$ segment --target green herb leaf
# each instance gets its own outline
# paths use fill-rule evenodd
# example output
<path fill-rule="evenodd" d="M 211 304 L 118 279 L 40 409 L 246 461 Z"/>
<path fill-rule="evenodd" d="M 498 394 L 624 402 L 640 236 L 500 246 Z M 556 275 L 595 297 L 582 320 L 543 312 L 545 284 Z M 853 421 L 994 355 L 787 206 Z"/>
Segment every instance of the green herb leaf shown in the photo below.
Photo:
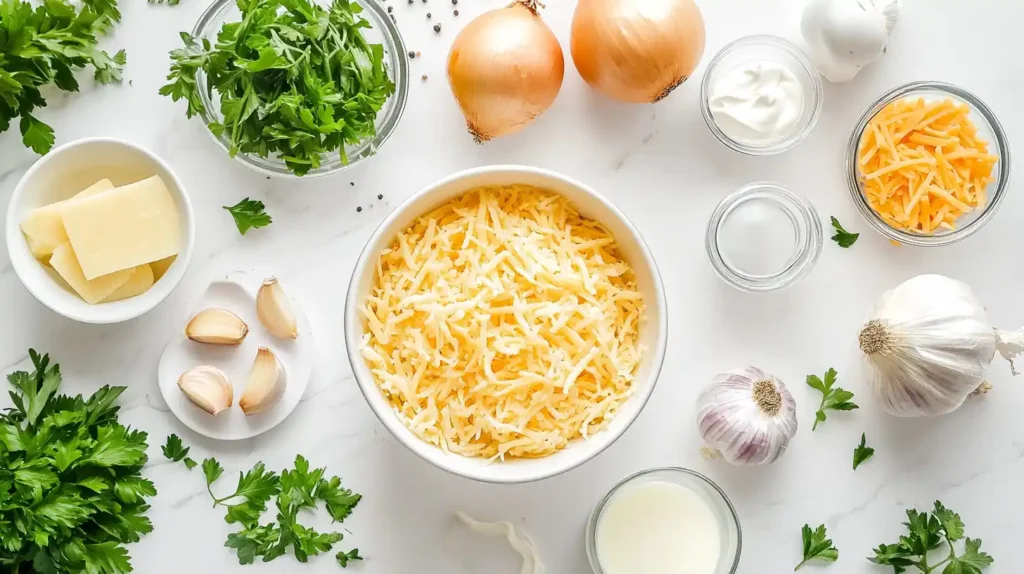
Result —
<path fill-rule="evenodd" d="M 197 464 L 195 461 L 187 456 L 190 448 L 184 446 L 181 440 L 177 435 L 173 433 L 166 438 L 166 443 L 162 448 L 163 455 L 169 460 L 177 462 L 182 461 L 186 466 L 188 470 L 192 470 Z"/>
<path fill-rule="evenodd" d="M 862 432 L 862 437 L 859 446 L 855 447 L 853 458 L 853 469 L 856 470 L 858 466 L 872 457 L 875 451 L 873 448 L 866 446 L 866 434 Z"/>
<path fill-rule="evenodd" d="M 811 527 L 806 524 L 802 527 L 803 559 L 793 570 L 798 570 L 809 561 L 815 559 L 830 562 L 835 562 L 839 556 L 839 552 L 833 545 L 831 540 L 826 538 L 826 529 L 824 525 L 821 525 L 812 531 Z"/>
<path fill-rule="evenodd" d="M 104 386 L 90 397 L 57 395 L 62 380 L 58 364 L 51 364 L 48 356 L 29 351 L 34 371 L 10 373 L 12 407 L 0 413 L 0 567 L 5 571 L 46 574 L 73 572 L 118 574 L 132 571 L 125 544 L 136 542 L 153 529 L 145 513 L 157 489 L 140 472 L 146 463 L 147 434 L 119 425 L 115 401 L 126 388 Z M 17 2 L 0 2 L 0 36 L 4 27 L 13 24 L 6 19 L 19 10 Z M 59 2 L 47 3 L 48 10 L 73 10 Z"/>
<path fill-rule="evenodd" d="M 859 233 L 850 233 L 845 230 L 835 216 L 831 216 L 831 223 L 836 232 L 831 238 L 834 241 L 842 248 L 848 248 L 854 244 L 859 237 Z"/>
<path fill-rule="evenodd" d="M 293 173 L 301 176 L 320 167 L 328 154 L 339 154 L 342 163 L 349 163 L 345 148 L 375 137 L 377 115 L 396 90 L 384 60 L 383 45 L 369 43 L 361 32 L 372 25 L 360 15 L 361 6 L 349 0 L 333 0 L 328 4 L 303 0 L 251 0 L 238 3 L 240 21 L 224 23 L 214 42 L 181 35 L 185 47 L 171 51 L 171 70 L 160 93 L 175 100 L 187 100 L 186 116 L 205 113 L 204 96 L 217 94 L 221 119 L 207 127 L 227 145 L 231 157 L 239 153 L 280 158 Z"/>
<path fill-rule="evenodd" d="M 808 375 L 806 379 L 807 385 L 819 391 L 823 394 L 822 400 L 818 410 L 815 414 L 815 422 L 812 427 L 813 432 L 820 422 L 824 422 L 827 418 L 826 411 L 831 410 L 846 411 L 858 409 L 858 405 L 849 400 L 855 397 L 853 393 L 834 386 L 837 379 L 837 372 L 831 368 L 826 372 L 823 380 L 815 375 Z"/>
<path fill-rule="evenodd" d="M 55 140 L 53 129 L 35 116 L 35 112 L 48 104 L 43 94 L 51 91 L 51 86 L 67 92 L 78 92 L 79 86 L 74 73 L 91 66 L 98 83 L 120 82 L 122 69 L 127 58 L 122 50 L 112 56 L 98 48 L 99 37 L 107 33 L 120 16 L 115 0 L 83 0 L 80 9 L 67 0 L 47 0 L 43 2 L 31 2 L 24 0 L 3 0 L 0 4 L 0 114 L 0 133 L 8 130 L 16 119 L 25 146 L 40 154 L 46 154 L 52 147 Z"/>
<path fill-rule="evenodd" d="M 233 206 L 224 206 L 223 208 L 231 213 L 240 234 L 243 235 L 251 228 L 259 228 L 267 226 L 272 223 L 272 219 L 264 210 L 264 202 L 252 200 L 245 198 L 237 204 Z"/>
<path fill-rule="evenodd" d="M 218 479 L 223 473 L 223 468 L 217 460 L 213 458 L 207 458 L 202 461 L 202 467 L 206 481 L 208 487 Z"/>
<path fill-rule="evenodd" d="M 348 552 L 340 552 L 335 555 L 336 559 L 339 565 L 343 568 L 347 567 L 350 561 L 359 561 L 363 560 L 363 557 L 359 555 L 358 549 L 354 549 Z"/>
<path fill-rule="evenodd" d="M 941 502 L 935 501 L 933 514 L 912 509 L 907 511 L 908 521 L 904 523 L 910 534 L 901 536 L 897 544 L 881 545 L 874 550 L 875 556 L 867 558 L 873 563 L 892 566 L 897 574 L 907 572 L 910 567 L 924 574 L 935 572 L 944 565 L 942 574 L 981 574 L 982 570 L 994 562 L 993 558 L 980 550 L 981 539 L 965 538 L 963 554 L 957 554 L 955 543 L 963 539 L 964 525 L 958 514 L 944 507 Z M 934 563 L 929 563 L 928 554 L 941 547 L 950 549 L 947 557 Z"/>

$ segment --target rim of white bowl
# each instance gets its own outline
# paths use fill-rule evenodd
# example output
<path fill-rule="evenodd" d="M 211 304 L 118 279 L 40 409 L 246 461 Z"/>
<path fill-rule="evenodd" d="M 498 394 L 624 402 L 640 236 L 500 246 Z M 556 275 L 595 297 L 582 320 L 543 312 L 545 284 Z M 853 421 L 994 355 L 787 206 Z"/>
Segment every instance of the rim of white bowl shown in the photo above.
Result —
<path fill-rule="evenodd" d="M 195 224 L 192 204 L 184 185 L 171 167 L 155 153 L 140 145 L 127 140 L 111 137 L 87 137 L 68 142 L 54 148 L 36 160 L 20 179 L 14 190 L 8 203 L 5 234 L 9 259 L 20 282 L 35 299 L 57 314 L 78 322 L 90 324 L 112 324 L 124 322 L 143 315 L 163 302 L 178 285 L 184 276 L 192 256 L 195 240 Z M 170 176 L 177 191 L 176 196 L 180 196 L 187 228 L 184 249 L 150 291 L 125 301 L 136 301 L 136 306 L 129 307 L 130 311 L 118 314 L 112 313 L 107 305 L 113 305 L 121 302 L 92 305 L 93 313 L 84 313 L 58 305 L 24 278 L 30 272 L 26 267 L 26 260 L 23 256 L 28 250 L 27 242 L 20 231 L 20 223 L 17 219 L 20 200 L 29 181 L 50 162 L 60 155 L 74 148 L 99 143 L 117 145 L 132 149 L 146 156 L 165 171 Z M 152 292 L 153 296 L 144 304 L 138 304 L 137 300 Z M 29 252 L 28 262 L 39 267 L 39 263 Z M 166 282 L 159 292 L 153 294 L 153 290 L 160 282 Z"/>
<path fill-rule="evenodd" d="M 353 269 L 346 295 L 344 318 L 346 352 L 357 386 L 374 415 L 403 446 L 425 462 L 450 474 L 486 483 L 507 484 L 519 484 L 539 481 L 566 473 L 594 459 L 624 435 L 640 416 L 654 392 L 662 370 L 666 352 L 668 336 L 667 303 L 662 276 L 648 244 L 631 220 L 612 202 L 592 188 L 573 178 L 548 169 L 514 164 L 503 164 L 472 168 L 456 172 L 422 188 L 400 203 L 375 229 L 361 250 Z M 591 196 L 617 217 L 633 236 L 651 273 L 656 307 L 661 311 L 655 346 L 647 352 L 654 352 L 645 387 L 628 401 L 640 401 L 634 414 L 617 430 L 604 429 L 590 438 L 605 437 L 594 451 L 568 464 L 555 465 L 524 476 L 506 477 L 472 470 L 458 469 L 438 463 L 425 455 L 426 449 L 441 449 L 423 441 L 399 420 L 391 409 L 381 407 L 370 393 L 381 393 L 371 374 L 369 381 L 360 375 L 359 367 L 367 368 L 358 350 L 362 331 L 358 316 L 356 297 L 361 275 L 366 267 L 376 255 L 371 249 L 393 222 L 403 216 L 410 206 L 424 197 L 455 182 L 475 176 L 502 172 L 532 175 L 558 180 Z M 541 460 L 552 460 L 567 451 L 561 450 Z"/>

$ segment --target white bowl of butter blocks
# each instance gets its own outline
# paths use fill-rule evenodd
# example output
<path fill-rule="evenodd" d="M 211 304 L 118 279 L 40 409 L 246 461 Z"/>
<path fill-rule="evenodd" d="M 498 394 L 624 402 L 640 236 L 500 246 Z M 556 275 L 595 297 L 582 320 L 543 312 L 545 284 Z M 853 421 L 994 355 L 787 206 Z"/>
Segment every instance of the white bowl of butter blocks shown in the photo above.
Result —
<path fill-rule="evenodd" d="M 134 144 L 111 138 L 88 138 L 68 143 L 49 152 L 29 169 L 14 190 L 7 212 L 6 237 L 10 260 L 21 282 L 35 298 L 58 314 L 80 322 L 100 324 L 118 323 L 137 317 L 159 304 L 179 283 L 190 260 L 194 239 L 194 224 L 191 204 L 181 183 L 166 164 L 154 154 Z"/>

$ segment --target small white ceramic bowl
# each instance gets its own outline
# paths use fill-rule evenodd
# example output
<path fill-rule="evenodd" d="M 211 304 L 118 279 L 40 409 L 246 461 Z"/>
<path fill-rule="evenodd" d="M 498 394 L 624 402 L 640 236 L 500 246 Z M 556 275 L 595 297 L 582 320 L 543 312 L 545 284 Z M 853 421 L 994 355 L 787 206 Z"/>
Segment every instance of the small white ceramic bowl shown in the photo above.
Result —
<path fill-rule="evenodd" d="M 547 170 L 522 166 L 491 166 L 459 172 L 421 190 L 399 205 L 374 232 L 358 258 L 349 287 L 345 308 L 345 336 L 348 355 L 357 383 L 372 410 L 388 430 L 405 446 L 421 458 L 443 470 L 479 481 L 498 483 L 520 483 L 544 479 L 571 470 L 596 456 L 621 436 L 638 416 L 652 394 L 662 366 L 667 340 L 667 309 L 662 281 L 652 255 L 637 229 L 622 212 L 601 195 L 579 182 Z M 510 184 L 530 185 L 564 195 L 584 216 L 602 222 L 615 235 L 622 257 L 632 266 L 646 303 L 646 320 L 641 326 L 640 343 L 647 348 L 635 377 L 635 392 L 606 428 L 587 439 L 573 441 L 569 447 L 547 457 L 535 459 L 512 459 L 488 463 L 485 459 L 450 454 L 421 440 L 398 419 L 377 385 L 360 352 L 360 340 L 365 328 L 359 309 L 372 287 L 376 263 L 381 251 L 416 218 L 453 198 L 478 187 Z"/>
<path fill-rule="evenodd" d="M 99 324 L 119 323 L 134 318 L 150 310 L 166 298 L 182 279 L 192 254 L 195 233 L 192 207 L 181 181 L 161 159 L 151 152 L 135 144 L 113 138 L 84 138 L 55 148 L 35 163 L 20 180 L 11 197 L 6 217 L 6 240 L 10 260 L 20 281 L 35 298 L 56 313 L 79 322 Z M 124 185 L 153 176 L 160 175 L 175 199 L 181 218 L 183 245 L 180 253 L 164 275 L 146 293 L 121 301 L 92 305 L 85 302 L 35 259 L 20 228 L 20 223 L 32 209 L 68 198 L 99 180 L 107 177 L 116 186 Z"/>

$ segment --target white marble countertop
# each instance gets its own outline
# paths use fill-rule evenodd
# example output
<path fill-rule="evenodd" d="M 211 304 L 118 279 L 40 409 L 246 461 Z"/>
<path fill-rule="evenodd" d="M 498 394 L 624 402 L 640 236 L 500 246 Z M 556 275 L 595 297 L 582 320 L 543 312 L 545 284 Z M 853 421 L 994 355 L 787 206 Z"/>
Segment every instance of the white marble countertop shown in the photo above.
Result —
<path fill-rule="evenodd" d="M 457 30 L 475 15 L 508 0 L 461 0 L 456 18 L 449 0 L 389 0 L 409 47 L 423 54 L 412 61 L 413 83 L 405 119 L 376 158 L 344 174 L 312 181 L 270 180 L 227 158 L 206 134 L 200 120 L 186 121 L 183 105 L 158 96 L 179 31 L 191 29 L 207 1 L 185 0 L 175 7 L 121 1 L 124 20 L 108 43 L 129 52 L 124 84 L 55 96 L 40 116 L 55 127 L 58 144 L 89 135 L 125 138 L 156 151 L 176 170 L 189 190 L 197 217 L 197 247 L 185 281 L 164 304 L 138 320 L 104 328 L 69 322 L 46 309 L 27 293 L 0 250 L 0 367 L 24 366 L 28 347 L 50 352 L 61 364 L 67 392 L 90 392 L 103 384 L 127 385 L 121 419 L 150 433 L 149 476 L 160 490 L 150 513 L 156 530 L 130 549 L 137 572 L 338 572 L 331 556 L 301 566 L 289 558 L 241 568 L 223 542 L 231 528 L 211 508 L 200 476 L 163 460 L 158 445 L 173 431 L 192 444 L 195 457 L 218 456 L 230 476 L 260 460 L 280 469 L 300 452 L 366 496 L 346 526 L 345 549 L 356 545 L 368 559 L 354 570 L 376 574 L 498 574 L 519 572 L 516 557 L 501 541 L 479 540 L 456 524 L 452 513 L 459 508 L 483 519 L 512 519 L 532 531 L 553 574 L 589 573 L 583 549 L 583 525 L 593 505 L 616 481 L 642 468 L 680 464 L 706 474 L 722 485 L 738 508 L 744 532 L 741 574 L 787 573 L 799 561 L 801 525 L 825 523 L 842 556 L 829 572 L 852 574 L 886 573 L 864 559 L 875 545 L 896 540 L 905 509 L 941 500 L 961 513 L 970 536 L 980 537 L 997 562 L 987 572 L 1004 574 L 1024 572 L 1024 557 L 1017 553 L 1024 512 L 1024 426 L 1024 381 L 1012 381 L 1005 364 L 992 366 L 992 393 L 941 419 L 900 420 L 881 413 L 859 373 L 854 334 L 879 293 L 920 272 L 939 272 L 970 282 L 1000 327 L 1024 325 L 1024 272 L 1019 251 L 1024 203 L 1014 184 L 999 216 L 968 241 L 940 249 L 896 248 L 870 230 L 851 204 L 840 170 L 849 133 L 862 110 L 885 90 L 911 80 L 932 79 L 953 82 L 979 94 L 998 113 L 1015 147 L 1024 134 L 1024 72 L 1015 58 L 1024 52 L 1024 4 L 1007 0 L 908 0 L 888 55 L 850 84 L 826 87 L 824 113 L 814 133 L 795 150 L 774 158 L 743 157 L 718 144 L 700 119 L 696 78 L 658 105 L 630 106 L 603 100 L 584 85 L 568 58 L 568 31 L 574 2 L 552 0 L 544 15 L 566 49 L 566 81 L 554 106 L 526 131 L 484 146 L 473 145 L 445 83 L 444 58 Z M 635 425 L 608 451 L 573 472 L 535 484 L 500 486 L 475 483 L 439 471 L 408 452 L 380 426 L 356 388 L 343 350 L 342 299 L 355 258 L 372 230 L 398 202 L 426 184 L 459 169 L 495 163 L 520 163 L 550 168 L 580 179 L 612 198 L 643 232 L 662 270 L 669 301 L 669 352 L 657 391 Z M 170 415 L 155 385 L 158 355 L 203 284 L 238 267 L 277 274 L 304 304 L 320 330 L 320 365 L 303 401 L 283 425 L 260 437 L 231 444 L 202 439 Z M 777 180 L 810 197 L 824 217 L 835 215 L 862 239 L 845 251 L 827 240 L 821 260 L 805 280 L 783 293 L 759 295 L 737 293 L 714 276 L 704 251 L 705 222 L 719 199 L 749 181 Z M 733 468 L 701 459 L 694 421 L 696 394 L 713 373 L 743 364 L 757 364 L 787 380 L 798 401 L 801 429 L 784 458 L 767 468 Z M 797 28 L 797 0 L 699 0 L 708 26 L 706 62 L 717 49 L 743 34 L 764 33 L 792 36 Z M 821 373 L 831 366 L 839 371 L 842 385 L 857 393 L 862 410 L 833 417 L 813 435 L 809 430 L 819 396 L 801 382 L 808 373 Z M 22 147 L 16 130 L 0 135 L 0 201 L 5 203 L 20 177 L 37 157 Z M 241 238 L 224 209 L 246 196 L 264 200 L 275 224 Z M 878 453 L 855 473 L 850 468 L 851 452 L 864 430 Z"/>

